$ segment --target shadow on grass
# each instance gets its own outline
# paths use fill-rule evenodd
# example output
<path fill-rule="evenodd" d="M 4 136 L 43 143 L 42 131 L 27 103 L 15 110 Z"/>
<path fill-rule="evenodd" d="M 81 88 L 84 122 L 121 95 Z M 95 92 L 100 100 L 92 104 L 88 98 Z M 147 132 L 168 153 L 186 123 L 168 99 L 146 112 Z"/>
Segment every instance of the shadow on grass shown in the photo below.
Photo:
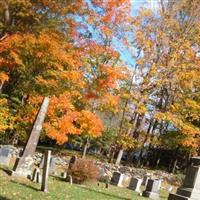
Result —
<path fill-rule="evenodd" d="M 58 181 L 60 181 L 67 182 L 65 178 L 59 176 L 51 175 L 50 175 L 52 178 Z"/>
<path fill-rule="evenodd" d="M 37 191 L 41 191 L 41 190 L 30 185 L 29 185 L 15 181 L 11 180 L 12 183 L 18 184 L 27 188 Z"/>
<path fill-rule="evenodd" d="M 0 170 L 1 170 L 8 174 L 10 177 L 11 175 L 11 169 L 10 169 L 7 167 L 2 167 L 1 165 Z"/>
<path fill-rule="evenodd" d="M 104 192 L 93 189 L 92 188 L 82 187 L 78 185 L 76 185 L 77 187 L 87 190 L 91 192 L 94 192 L 107 196 L 121 200 L 132 200 L 130 198 L 126 198 L 118 196 L 113 194 L 109 194 Z"/>
<path fill-rule="evenodd" d="M 6 197 L 4 197 L 0 195 L 0 200 L 12 200 Z"/>

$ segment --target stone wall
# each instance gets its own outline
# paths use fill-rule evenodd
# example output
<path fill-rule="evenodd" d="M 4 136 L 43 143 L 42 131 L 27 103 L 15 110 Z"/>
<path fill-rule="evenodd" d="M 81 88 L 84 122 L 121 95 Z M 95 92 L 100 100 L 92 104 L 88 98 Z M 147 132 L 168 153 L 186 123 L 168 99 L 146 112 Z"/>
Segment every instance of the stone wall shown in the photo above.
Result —
<path fill-rule="evenodd" d="M 97 162 L 97 163 L 103 171 L 104 176 L 109 176 L 107 177 L 111 178 L 113 172 L 116 171 L 126 174 L 126 175 L 138 178 L 142 178 L 147 175 L 148 176 L 154 179 L 162 179 L 163 181 L 164 182 L 171 185 L 179 185 L 182 183 L 182 179 L 180 176 L 172 174 L 162 170 L 152 170 L 143 168 L 139 168 L 124 166 L 121 165 L 117 166 L 113 164 L 107 163 L 103 163 Z"/>
<path fill-rule="evenodd" d="M 132 176 L 138 178 L 142 178 L 146 175 L 147 175 L 152 178 L 156 178 L 161 179 L 165 182 L 172 185 L 180 185 L 182 180 L 181 180 L 180 176 L 175 175 L 161 170 L 151 170 L 143 168 L 138 168 L 125 166 L 119 165 L 121 166 L 117 166 L 113 164 L 108 163 L 104 163 L 97 161 L 95 161 L 98 166 L 100 167 L 101 171 L 101 175 L 108 178 L 109 179 L 111 179 L 113 172 L 116 171 L 123 173 L 127 175 Z M 56 161 L 56 165 L 59 167 L 63 167 L 62 166 L 66 168 L 68 165 L 70 157 L 61 157 L 57 155 L 53 155 Z M 5 146 L 9 148 L 11 153 L 11 157 L 15 158 L 19 155 L 22 150 L 22 148 L 17 148 L 10 145 L 0 145 L 0 147 Z M 37 166 L 40 163 L 43 155 L 42 153 L 36 152 L 34 156 L 33 155 L 34 162 Z"/>

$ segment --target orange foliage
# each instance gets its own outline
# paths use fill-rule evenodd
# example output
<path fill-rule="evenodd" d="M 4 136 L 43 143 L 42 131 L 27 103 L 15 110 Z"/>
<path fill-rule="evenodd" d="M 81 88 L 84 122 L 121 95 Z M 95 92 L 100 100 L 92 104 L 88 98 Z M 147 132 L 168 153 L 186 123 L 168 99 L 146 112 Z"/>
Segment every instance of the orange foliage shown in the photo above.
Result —
<path fill-rule="evenodd" d="M 67 135 L 70 134 L 80 134 L 80 130 L 76 127 L 74 123 L 77 119 L 79 116 L 79 112 L 75 111 L 75 107 L 71 104 L 70 99 L 70 94 L 69 96 L 68 92 L 57 97 L 55 96 L 52 97 L 50 103 L 49 107 L 48 112 L 47 120 L 44 126 L 49 137 L 56 140 L 58 142 L 57 143 L 61 144 L 67 141 L 68 139 Z"/>
<path fill-rule="evenodd" d="M 80 113 L 80 117 L 79 117 L 77 122 L 79 123 L 81 132 L 90 136 L 97 137 L 101 135 L 103 130 L 103 124 L 100 118 L 95 114 L 91 112 L 86 110 L 82 110 Z"/>
<path fill-rule="evenodd" d="M 56 143 L 62 144 L 68 140 L 67 134 L 86 134 L 93 137 L 97 137 L 100 136 L 103 130 L 103 126 L 102 122 L 95 114 L 90 112 L 91 111 L 83 110 L 79 112 L 75 110 L 75 108 L 71 102 L 71 98 L 69 93 L 65 93 L 57 97 L 53 96 L 51 100 L 48 112 L 47 119 L 44 126 L 47 134 L 50 138 L 54 139 L 58 142 Z"/>
<path fill-rule="evenodd" d="M 120 97 L 121 96 L 117 95 L 110 94 L 109 93 L 105 95 L 100 99 L 101 103 L 101 107 L 100 110 L 105 111 L 110 111 L 114 113 L 118 112 L 119 110 L 118 111 L 119 107 Z"/>
<path fill-rule="evenodd" d="M 8 81 L 9 78 L 7 74 L 3 72 L 0 72 L 0 83 L 5 83 L 3 82 Z"/>
<path fill-rule="evenodd" d="M 116 88 L 117 86 L 117 81 L 122 80 L 126 78 L 124 69 L 120 67 L 113 67 L 106 65 L 101 65 L 100 68 L 101 72 L 101 76 L 100 76 L 98 81 L 97 84 L 100 90 L 101 87 L 101 89 L 106 88 L 104 89 L 109 88 Z"/>
<path fill-rule="evenodd" d="M 130 0 L 92 0 L 91 3 L 95 6 L 100 7 L 103 13 L 96 12 L 85 0 L 69 1 L 70 2 L 49 0 L 33 1 L 29 0 L 23 1 L 17 0 L 7 2 L 12 14 L 13 8 L 17 7 L 16 13 L 10 19 L 16 22 L 11 28 L 10 23 L 5 24 L 3 32 L 10 31 L 7 38 L 0 41 L 0 73 L 0 83 L 8 82 L 16 93 L 19 100 L 25 96 L 25 94 L 29 97 L 23 108 L 19 111 L 18 122 L 24 122 L 32 123 L 38 111 L 43 96 L 50 96 L 51 99 L 47 116 L 44 126 L 45 131 L 50 138 L 54 139 L 60 144 L 64 143 L 68 139 L 67 134 L 86 134 L 95 137 L 100 136 L 103 130 L 103 125 L 101 119 L 94 113 L 86 109 L 85 102 L 80 106 L 79 111 L 74 102 L 80 99 L 98 98 L 103 94 L 107 95 L 107 103 L 114 107 L 116 107 L 118 101 L 115 97 L 116 102 L 111 99 L 110 91 L 118 87 L 117 83 L 125 78 L 125 69 L 120 67 L 115 67 L 115 63 L 119 60 L 119 53 L 108 45 L 102 45 L 103 41 L 99 43 L 95 38 L 85 38 L 83 43 L 79 33 L 80 28 L 87 29 L 87 25 L 77 20 L 73 17 L 79 15 L 88 20 L 91 25 L 95 25 L 102 35 L 112 38 L 115 32 L 113 27 L 117 27 L 118 23 L 124 23 L 128 21 L 131 7 Z M 89 78 L 94 77 L 91 82 L 85 78 L 89 73 Z M 91 62 L 101 60 L 98 64 Z M 94 65 L 96 69 L 92 71 Z M 92 73 L 96 70 L 96 74 Z M 5 21 L 0 20 L 0 23 Z"/>

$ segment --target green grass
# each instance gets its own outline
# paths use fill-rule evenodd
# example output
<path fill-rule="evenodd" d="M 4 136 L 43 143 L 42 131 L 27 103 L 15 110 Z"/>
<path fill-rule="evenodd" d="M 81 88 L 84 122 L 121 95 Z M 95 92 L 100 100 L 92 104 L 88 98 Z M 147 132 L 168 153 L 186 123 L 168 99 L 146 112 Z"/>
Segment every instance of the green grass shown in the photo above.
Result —
<path fill-rule="evenodd" d="M 109 189 L 104 188 L 104 184 L 100 182 L 100 187 L 96 184 L 84 186 L 85 185 L 77 185 L 75 184 L 71 185 L 68 183 L 57 177 L 49 177 L 49 193 L 44 193 L 40 191 L 40 184 L 33 183 L 26 179 L 18 179 L 8 176 L 4 170 L 0 169 L 0 200 L 41 200 L 147 200 L 147 198 L 144 198 L 137 195 L 137 193 L 125 188 L 121 188 L 109 185 Z M 165 192 L 161 192 L 161 196 L 160 200 L 166 200 L 168 194 Z"/>

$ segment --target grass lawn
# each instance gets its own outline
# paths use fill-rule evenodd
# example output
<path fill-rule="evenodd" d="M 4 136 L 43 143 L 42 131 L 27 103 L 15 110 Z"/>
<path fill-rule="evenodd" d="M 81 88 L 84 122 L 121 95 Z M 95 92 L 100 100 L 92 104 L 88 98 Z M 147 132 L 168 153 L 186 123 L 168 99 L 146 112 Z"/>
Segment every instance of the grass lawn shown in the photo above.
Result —
<path fill-rule="evenodd" d="M 101 182 L 99 187 L 96 184 L 84 186 L 75 184 L 71 185 L 59 178 L 55 177 L 49 177 L 49 192 L 46 194 L 40 191 L 40 184 L 33 183 L 26 179 L 18 179 L 11 177 L 2 169 L 0 169 L 0 200 L 26 200 L 24 199 L 30 200 L 34 199 L 39 200 L 147 200 L 147 198 L 140 197 L 134 192 L 128 189 L 113 186 L 109 186 L 109 189 L 104 188 L 104 184 Z M 161 191 L 161 196 L 160 200 L 166 200 L 168 195 L 165 191 Z"/>

